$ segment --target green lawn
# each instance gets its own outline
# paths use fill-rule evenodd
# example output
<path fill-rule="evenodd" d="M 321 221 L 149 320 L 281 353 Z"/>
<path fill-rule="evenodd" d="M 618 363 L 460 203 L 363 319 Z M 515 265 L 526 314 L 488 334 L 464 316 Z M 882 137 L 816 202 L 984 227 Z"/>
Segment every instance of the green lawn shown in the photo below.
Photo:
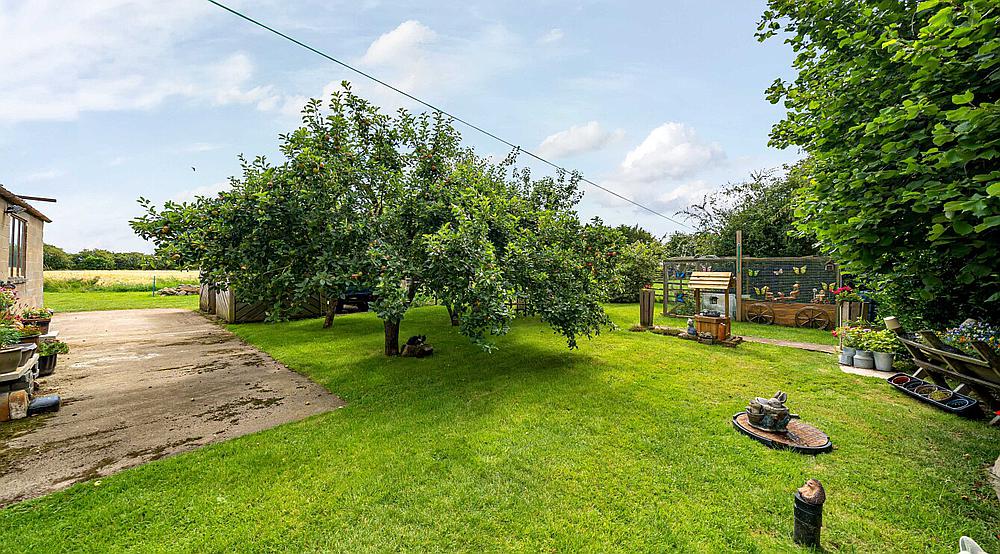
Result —
<path fill-rule="evenodd" d="M 199 301 L 197 296 L 154 296 L 149 292 L 44 292 L 45 306 L 60 312 L 68 312 L 149 308 L 176 308 L 197 309 Z"/>
<path fill-rule="evenodd" d="M 610 309 L 622 330 L 604 334 L 572 352 L 545 326 L 533 320 L 519 321 L 493 354 L 484 353 L 456 334 L 440 306 L 414 309 L 403 323 L 403 335 L 426 333 L 437 351 L 430 359 L 383 358 L 381 324 L 370 313 L 339 317 L 332 330 L 322 331 L 319 320 L 233 326 L 234 332 L 343 397 L 349 404 L 341 410 L 160 461 L 0 511 L 0 526 L 11 538 L 0 547 L 14 552 L 151 550 L 158 551 L 567 551 L 785 552 L 795 550 L 791 537 L 793 491 L 809 477 L 819 478 L 829 491 L 822 538 L 828 550 L 867 552 L 954 552 L 960 534 L 972 535 L 990 552 L 1000 552 L 1000 503 L 986 481 L 985 464 L 997 457 L 997 430 L 935 410 L 894 392 L 885 382 L 841 373 L 828 355 L 756 343 L 730 349 L 624 330 L 636 320 L 637 309 Z M 768 395 L 787 390 L 793 410 L 833 435 L 835 452 L 815 457 L 770 450 L 731 430 L 730 419 L 753 395 Z"/>

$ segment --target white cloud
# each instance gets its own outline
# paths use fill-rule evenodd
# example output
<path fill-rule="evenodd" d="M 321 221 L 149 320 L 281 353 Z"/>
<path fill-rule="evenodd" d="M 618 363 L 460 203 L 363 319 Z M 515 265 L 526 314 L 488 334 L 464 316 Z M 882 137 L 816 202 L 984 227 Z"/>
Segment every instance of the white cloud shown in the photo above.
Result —
<path fill-rule="evenodd" d="M 684 177 L 723 159 L 724 153 L 719 145 L 706 143 L 700 139 L 694 129 L 682 123 L 667 122 L 653 130 L 641 144 L 627 154 L 621 165 L 622 172 L 631 178 L 645 181 Z"/>
<path fill-rule="evenodd" d="M 254 105 L 259 109 L 273 109 L 281 98 L 271 87 L 251 84 L 255 66 L 245 54 L 237 53 L 193 62 L 184 56 L 190 52 L 181 48 L 186 39 L 194 35 L 214 11 L 210 4 L 193 0 L 179 0 L 175 2 L 149 2 L 141 0 L 89 0 L 85 2 L 61 2 L 53 0 L 34 0 L 30 2 L 0 2 L 0 36 L 4 36 L 0 59 L 0 123 L 39 120 L 74 120 L 83 112 L 151 109 L 172 97 L 191 98 L 217 105 L 236 103 Z"/>
<path fill-rule="evenodd" d="M 418 21 L 409 20 L 402 23 L 393 30 L 382 35 L 371 44 L 362 58 L 362 62 L 368 65 L 376 65 L 397 62 L 399 56 L 411 52 L 420 52 L 423 45 L 433 42 L 437 36 L 435 32 L 428 27 Z"/>
<path fill-rule="evenodd" d="M 619 129 L 612 131 L 603 129 L 597 121 L 591 121 L 585 124 L 573 126 L 568 129 L 550 135 L 543 140 L 538 148 L 539 155 L 546 157 L 561 158 L 599 150 L 614 142 L 623 138 L 625 134 L 624 130 Z"/>
<path fill-rule="evenodd" d="M 676 122 L 667 122 L 652 130 L 640 144 L 626 154 L 618 169 L 604 181 L 604 185 L 639 202 L 660 210 L 672 211 L 686 207 L 717 188 L 702 176 L 718 168 L 725 159 L 725 153 L 719 144 L 704 141 L 691 126 Z M 606 205 L 619 206 L 625 203 L 609 195 L 597 195 L 596 199 Z"/>
<path fill-rule="evenodd" d="M 441 34 L 418 20 L 408 20 L 376 38 L 356 62 L 364 69 L 401 90 L 435 103 L 457 94 L 482 93 L 484 85 L 490 80 L 523 64 L 527 49 L 522 39 L 499 24 L 488 26 L 461 37 Z M 425 109 L 395 92 L 377 84 L 351 76 L 353 91 L 387 110 L 403 107 L 421 110 Z M 328 98 L 331 93 L 340 88 L 340 79 L 330 82 L 324 87 L 322 98 Z"/>
<path fill-rule="evenodd" d="M 555 43 L 561 41 L 564 37 L 564 33 L 561 29 L 557 28 L 553 28 L 540 38 L 539 41 L 544 44 L 550 44 Z"/>

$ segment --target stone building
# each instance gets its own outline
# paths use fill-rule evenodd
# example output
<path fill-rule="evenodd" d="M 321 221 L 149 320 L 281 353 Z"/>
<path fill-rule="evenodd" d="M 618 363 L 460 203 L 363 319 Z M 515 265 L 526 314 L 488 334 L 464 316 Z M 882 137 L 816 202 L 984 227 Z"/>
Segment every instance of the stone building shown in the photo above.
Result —
<path fill-rule="evenodd" d="M 52 221 L 23 199 L 0 185 L 0 206 L 3 210 L 2 217 L 2 227 L 3 233 L 0 239 L 0 282 L 14 286 L 23 306 L 43 306 L 43 236 L 44 224 Z"/>

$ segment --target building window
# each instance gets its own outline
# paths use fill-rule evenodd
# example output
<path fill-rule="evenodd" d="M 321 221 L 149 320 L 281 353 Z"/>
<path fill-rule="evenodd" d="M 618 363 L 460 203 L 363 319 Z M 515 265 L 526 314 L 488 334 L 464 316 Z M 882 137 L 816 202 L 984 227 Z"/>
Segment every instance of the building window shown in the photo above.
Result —
<path fill-rule="evenodd" d="M 11 216 L 11 225 L 9 251 L 9 259 L 10 277 L 23 279 L 26 275 L 26 256 L 27 224 L 25 220 L 15 216 Z"/>

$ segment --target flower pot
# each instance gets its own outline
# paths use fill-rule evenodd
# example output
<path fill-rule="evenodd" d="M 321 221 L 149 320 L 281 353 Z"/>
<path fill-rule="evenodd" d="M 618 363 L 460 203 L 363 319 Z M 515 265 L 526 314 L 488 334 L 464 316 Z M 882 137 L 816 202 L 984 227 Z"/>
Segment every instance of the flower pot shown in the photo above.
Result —
<path fill-rule="evenodd" d="M 20 342 L 22 344 L 33 344 L 37 346 L 39 343 L 40 335 L 31 335 L 29 336 L 25 336 L 21 337 Z"/>
<path fill-rule="evenodd" d="M 19 345 L 0 349 L 0 373 L 6 373 L 15 371 L 20 365 L 22 351 Z"/>
<path fill-rule="evenodd" d="M 21 352 L 21 356 L 20 360 L 19 365 L 24 365 L 31 357 L 34 353 L 38 346 L 34 344 L 22 344 L 18 346 L 20 346 Z"/>
<path fill-rule="evenodd" d="M 46 356 L 40 356 L 38 360 L 38 376 L 42 377 L 50 375 L 54 373 L 56 366 L 58 353 Z"/>
<path fill-rule="evenodd" d="M 854 357 L 853 353 L 849 353 L 843 350 L 839 355 L 839 364 L 847 366 L 853 366 Z"/>
<path fill-rule="evenodd" d="M 875 368 L 880 371 L 891 371 L 893 366 L 894 357 L 894 353 L 878 352 L 873 352 Z"/>
<path fill-rule="evenodd" d="M 928 398 L 934 401 L 941 403 L 945 403 L 949 400 L 954 396 L 953 392 L 947 389 L 943 388 L 938 388 L 938 390 L 933 391 L 928 394 Z"/>
<path fill-rule="evenodd" d="M 856 354 L 857 350 L 855 347 L 846 347 L 846 346 L 842 348 L 842 353 L 845 353 L 852 357 Z"/>
<path fill-rule="evenodd" d="M 38 327 L 42 334 L 48 334 L 51 322 L 51 318 L 41 319 L 28 318 L 26 319 L 22 319 L 22 324 Z"/>
<path fill-rule="evenodd" d="M 853 357 L 854 367 L 864 369 L 873 369 L 875 365 L 872 351 L 862 350 L 858 349 Z"/>

